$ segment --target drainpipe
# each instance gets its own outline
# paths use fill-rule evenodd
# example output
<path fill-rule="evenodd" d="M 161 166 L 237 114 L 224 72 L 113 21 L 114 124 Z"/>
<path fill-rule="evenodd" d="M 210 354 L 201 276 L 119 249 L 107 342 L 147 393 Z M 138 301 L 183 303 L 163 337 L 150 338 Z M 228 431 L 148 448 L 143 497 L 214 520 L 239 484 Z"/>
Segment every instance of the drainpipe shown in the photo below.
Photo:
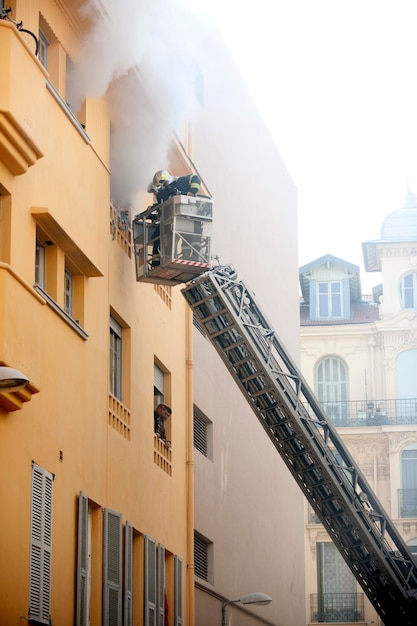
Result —
<path fill-rule="evenodd" d="M 187 305 L 186 324 L 186 373 L 187 415 L 186 467 L 187 493 L 187 569 L 186 574 L 188 618 L 186 622 L 187 626 L 194 626 L 195 618 L 195 597 L 194 574 L 194 460 L 193 437 L 193 314 L 191 308 Z"/>

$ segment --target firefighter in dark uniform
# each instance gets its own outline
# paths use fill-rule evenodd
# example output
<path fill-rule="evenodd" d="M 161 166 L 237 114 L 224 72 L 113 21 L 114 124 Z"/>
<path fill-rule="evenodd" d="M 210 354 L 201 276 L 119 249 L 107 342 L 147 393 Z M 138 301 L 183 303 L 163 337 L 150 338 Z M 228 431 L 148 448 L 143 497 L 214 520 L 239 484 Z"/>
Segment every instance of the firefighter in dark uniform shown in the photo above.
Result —
<path fill-rule="evenodd" d="M 195 174 L 178 177 L 174 177 L 166 170 L 161 170 L 156 172 L 151 183 L 148 186 L 147 191 L 154 194 L 157 204 L 161 204 L 173 196 L 180 194 L 194 196 L 199 192 L 201 182 L 199 177 Z M 160 242 L 159 238 L 156 238 L 153 245 L 152 262 L 152 268 L 160 264 L 160 253 L 159 248 Z M 159 231 L 154 234 L 158 237 Z"/>
<path fill-rule="evenodd" d="M 195 196 L 199 191 L 201 182 L 199 177 L 195 174 L 178 177 L 174 177 L 167 170 L 162 170 L 155 173 L 152 181 L 148 187 L 148 192 L 152 192 L 156 197 L 157 203 L 162 203 L 172 196 L 180 194 Z"/>

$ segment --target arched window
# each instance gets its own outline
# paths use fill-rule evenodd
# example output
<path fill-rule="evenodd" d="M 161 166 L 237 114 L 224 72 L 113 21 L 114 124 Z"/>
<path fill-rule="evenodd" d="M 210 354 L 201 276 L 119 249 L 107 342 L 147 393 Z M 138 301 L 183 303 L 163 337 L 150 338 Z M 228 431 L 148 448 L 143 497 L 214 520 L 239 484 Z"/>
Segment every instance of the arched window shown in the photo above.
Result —
<path fill-rule="evenodd" d="M 400 513 L 401 517 L 417 517 L 417 442 L 404 447 L 401 453 L 401 480 L 400 503 Z"/>
<path fill-rule="evenodd" d="M 411 273 L 404 276 L 400 282 L 399 288 L 400 292 L 400 298 L 401 308 L 406 309 L 412 309 L 417 308 L 417 273 Z"/>
<path fill-rule="evenodd" d="M 343 361 L 336 357 L 327 357 L 319 362 L 316 368 L 316 378 L 315 382 L 316 388 L 316 394 L 320 402 L 328 415 L 336 425 L 342 425 L 344 420 L 348 417 L 348 404 L 347 404 L 349 392 L 348 387 L 348 372 L 347 367 Z"/>

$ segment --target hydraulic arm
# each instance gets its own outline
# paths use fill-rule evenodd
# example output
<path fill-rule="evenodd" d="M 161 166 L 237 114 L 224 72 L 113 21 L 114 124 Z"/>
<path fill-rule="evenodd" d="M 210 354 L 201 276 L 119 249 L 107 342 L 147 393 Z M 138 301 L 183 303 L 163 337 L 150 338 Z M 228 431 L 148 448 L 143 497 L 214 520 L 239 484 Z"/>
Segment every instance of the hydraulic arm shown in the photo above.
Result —
<path fill-rule="evenodd" d="M 188 284 L 182 291 L 194 314 L 222 359 L 293 476 L 386 626 L 410 626 L 417 624 L 417 566 L 397 530 L 378 500 L 354 460 L 265 316 L 257 305 L 253 294 L 238 277 L 232 266 L 223 266 L 212 270 Z"/>

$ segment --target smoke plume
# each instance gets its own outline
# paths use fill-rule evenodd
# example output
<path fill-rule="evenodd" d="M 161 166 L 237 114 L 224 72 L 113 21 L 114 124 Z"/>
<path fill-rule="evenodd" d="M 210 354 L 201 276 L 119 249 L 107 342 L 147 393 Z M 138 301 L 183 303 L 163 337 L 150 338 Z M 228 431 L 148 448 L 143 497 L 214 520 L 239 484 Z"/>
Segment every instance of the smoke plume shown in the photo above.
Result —
<path fill-rule="evenodd" d="M 168 167 L 167 156 L 173 129 L 177 128 L 182 111 L 191 112 L 194 97 L 192 87 L 196 77 L 193 54 L 198 27 L 193 16 L 181 5 L 180 0 L 101 0 L 101 2 L 90 0 L 83 7 L 83 12 L 91 24 L 68 76 L 67 99 L 73 110 L 77 112 L 85 99 L 106 96 L 111 118 L 111 191 L 113 200 L 121 204 L 130 203 L 137 192 L 151 180 L 154 171 Z"/>

